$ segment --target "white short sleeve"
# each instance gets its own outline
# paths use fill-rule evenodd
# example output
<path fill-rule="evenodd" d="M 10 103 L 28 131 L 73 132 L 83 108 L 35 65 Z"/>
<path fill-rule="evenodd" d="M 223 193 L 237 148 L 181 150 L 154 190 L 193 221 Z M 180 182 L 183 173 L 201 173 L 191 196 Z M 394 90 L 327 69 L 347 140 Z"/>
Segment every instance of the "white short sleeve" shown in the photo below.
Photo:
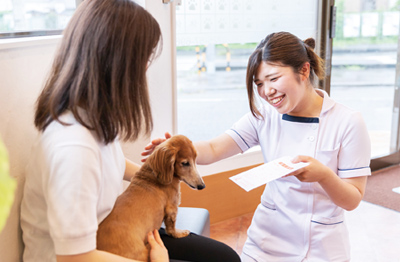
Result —
<path fill-rule="evenodd" d="M 227 130 L 226 133 L 231 136 L 243 152 L 247 151 L 250 148 L 259 144 L 257 129 L 258 121 L 251 113 L 248 113 L 233 125 L 231 129 Z"/>
<path fill-rule="evenodd" d="M 101 176 L 99 155 L 91 148 L 81 145 L 68 145 L 55 147 L 53 153 L 47 156 L 50 166 L 48 181 L 44 181 L 44 194 L 48 205 L 47 214 L 49 225 L 49 231 L 54 243 L 55 253 L 59 255 L 66 255 L 87 252 L 96 248 L 97 214 L 96 210 L 101 182 Z"/>
<path fill-rule="evenodd" d="M 348 126 L 344 133 L 340 151 L 339 150 L 338 163 L 338 175 L 342 178 L 348 178 L 353 177 L 366 176 L 371 175 L 370 165 L 371 151 L 370 139 L 368 133 L 365 123 L 360 112 L 352 112 Z"/>
<path fill-rule="evenodd" d="M 59 118 L 66 126 L 54 120 L 38 138 L 34 145 L 26 171 L 27 172 L 21 205 L 21 228 L 23 232 L 24 249 L 23 260 L 27 262 L 46 261 L 56 261 L 56 255 L 72 255 L 85 253 L 96 249 L 96 235 L 99 223 L 111 212 L 117 198 L 123 191 L 123 177 L 125 170 L 125 158 L 118 140 L 107 144 L 97 139 L 95 133 L 78 123 L 69 111 Z"/>

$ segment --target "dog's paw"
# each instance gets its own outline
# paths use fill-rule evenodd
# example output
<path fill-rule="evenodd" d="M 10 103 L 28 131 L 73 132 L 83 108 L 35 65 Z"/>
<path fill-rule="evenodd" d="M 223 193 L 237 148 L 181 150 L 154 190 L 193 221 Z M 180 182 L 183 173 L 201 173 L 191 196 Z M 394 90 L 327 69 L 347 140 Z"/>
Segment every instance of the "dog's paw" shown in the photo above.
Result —
<path fill-rule="evenodd" d="M 191 233 L 190 232 L 189 230 L 185 230 L 175 229 L 175 231 L 169 233 L 169 235 L 170 235 L 175 238 L 182 238 L 187 236 Z"/>

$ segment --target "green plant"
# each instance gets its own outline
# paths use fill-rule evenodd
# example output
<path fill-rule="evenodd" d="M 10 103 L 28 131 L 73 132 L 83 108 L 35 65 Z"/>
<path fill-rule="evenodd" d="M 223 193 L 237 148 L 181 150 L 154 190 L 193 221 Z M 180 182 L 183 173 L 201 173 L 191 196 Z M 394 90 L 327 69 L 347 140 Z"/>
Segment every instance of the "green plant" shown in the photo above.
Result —
<path fill-rule="evenodd" d="M 16 186 L 16 181 L 9 176 L 9 169 L 8 154 L 6 148 L 0 139 L 0 193 L 1 191 L 0 198 L 0 233 L 3 228 L 7 220 L 12 204 L 14 200 L 14 194 Z"/>

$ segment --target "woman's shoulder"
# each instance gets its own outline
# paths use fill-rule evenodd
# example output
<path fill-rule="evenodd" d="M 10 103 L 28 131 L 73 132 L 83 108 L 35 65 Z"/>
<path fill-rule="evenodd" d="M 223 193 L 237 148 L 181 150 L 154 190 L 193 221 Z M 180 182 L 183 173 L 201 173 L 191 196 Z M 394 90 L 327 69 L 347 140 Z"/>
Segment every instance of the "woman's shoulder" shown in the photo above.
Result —
<path fill-rule="evenodd" d="M 54 120 L 48 126 L 43 133 L 41 137 L 42 143 L 46 143 L 53 146 L 83 146 L 93 148 L 98 148 L 99 142 L 96 138 L 95 133 L 91 130 L 84 126 L 76 120 L 72 112 L 68 111 L 59 117 L 59 121 Z"/>
<path fill-rule="evenodd" d="M 260 124 L 264 125 L 269 123 L 274 124 L 275 124 L 279 123 L 282 119 L 282 114 L 281 114 L 269 104 L 263 104 L 263 105 L 259 107 L 259 111 L 262 117 L 262 119 L 259 119 L 260 123 Z"/>
<path fill-rule="evenodd" d="M 337 102 L 334 106 L 330 111 L 328 118 L 328 122 L 332 125 L 336 126 L 345 130 L 351 130 L 353 129 L 358 130 L 362 130 L 366 129 L 366 124 L 363 115 L 360 111 L 343 104 Z"/>
<path fill-rule="evenodd" d="M 257 109 L 260 114 L 260 115 L 264 120 L 272 117 L 277 116 L 280 114 L 268 104 L 262 103 Z M 250 112 L 248 112 L 247 115 L 248 116 L 253 118 L 257 120 L 259 120 L 261 119 L 256 117 Z"/>
<path fill-rule="evenodd" d="M 362 115 L 360 111 L 353 108 L 347 105 L 337 102 L 336 101 L 334 108 L 334 112 L 336 115 L 338 117 L 342 119 L 353 120 L 357 118 L 362 118 Z"/>

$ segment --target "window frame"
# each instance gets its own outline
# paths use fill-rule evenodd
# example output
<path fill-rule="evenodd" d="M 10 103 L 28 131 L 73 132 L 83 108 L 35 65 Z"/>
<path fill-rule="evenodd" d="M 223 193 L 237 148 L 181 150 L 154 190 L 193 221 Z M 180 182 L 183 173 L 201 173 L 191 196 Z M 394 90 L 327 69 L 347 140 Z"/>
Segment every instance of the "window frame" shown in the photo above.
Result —
<path fill-rule="evenodd" d="M 36 37 L 46 36 L 61 35 L 63 31 L 63 30 L 39 30 L 35 31 L 26 31 L 16 32 L 0 33 L 0 39 L 8 39 L 17 38 Z"/>

